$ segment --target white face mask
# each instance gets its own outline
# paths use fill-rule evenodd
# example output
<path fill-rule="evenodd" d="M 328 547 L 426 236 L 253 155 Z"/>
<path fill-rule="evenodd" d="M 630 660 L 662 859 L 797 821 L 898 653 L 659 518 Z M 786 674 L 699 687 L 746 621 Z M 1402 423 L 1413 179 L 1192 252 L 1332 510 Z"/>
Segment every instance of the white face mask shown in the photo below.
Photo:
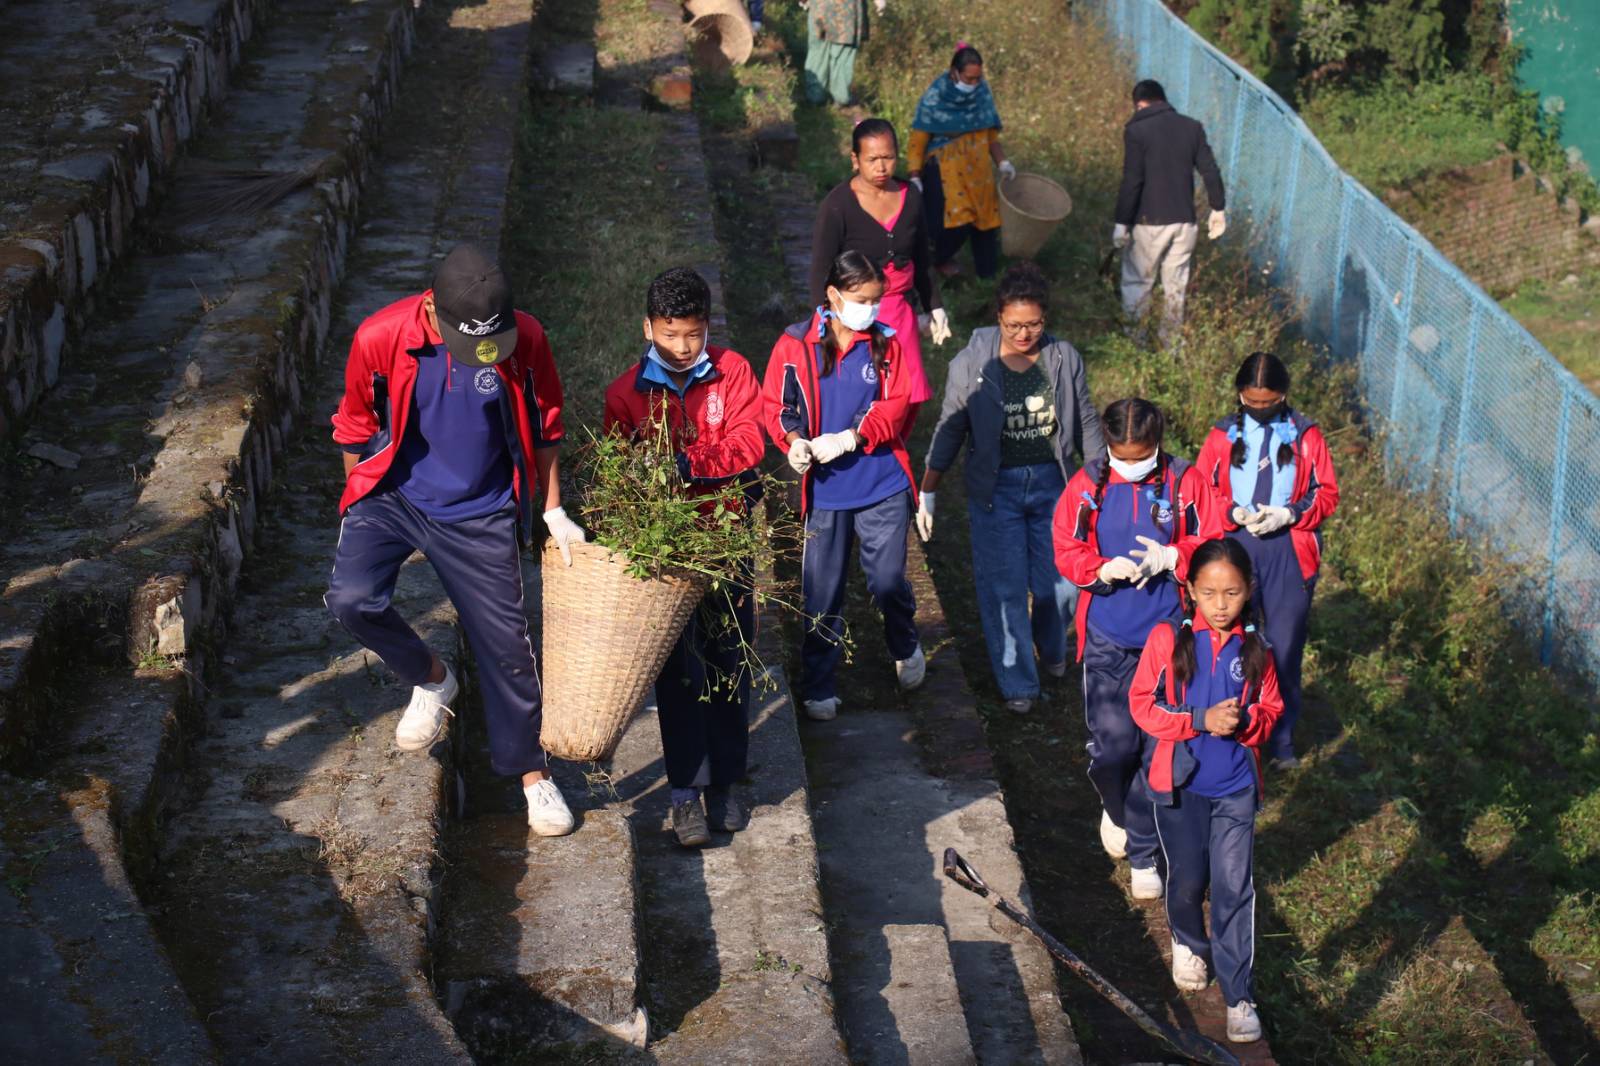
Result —
<path fill-rule="evenodd" d="M 1110 455 L 1108 448 L 1108 457 L 1111 468 L 1128 482 L 1140 482 L 1156 469 L 1159 452 L 1153 454 L 1146 459 L 1133 462 L 1127 462 Z"/>
<path fill-rule="evenodd" d="M 969 94 L 975 92 L 982 82 L 969 84 L 957 78 L 954 83 L 955 87 L 958 92 Z"/>
<path fill-rule="evenodd" d="M 877 320 L 880 305 L 876 303 L 860 303 L 841 299 L 841 308 L 836 313 L 838 318 L 847 328 L 858 331 L 864 331 Z"/>
<path fill-rule="evenodd" d="M 646 354 L 647 358 L 657 363 L 670 372 L 681 372 L 693 369 L 708 359 L 708 338 L 702 340 L 702 346 L 699 352 L 695 357 L 686 367 L 680 368 L 660 353 L 652 338 L 648 338 L 652 344 Z"/>

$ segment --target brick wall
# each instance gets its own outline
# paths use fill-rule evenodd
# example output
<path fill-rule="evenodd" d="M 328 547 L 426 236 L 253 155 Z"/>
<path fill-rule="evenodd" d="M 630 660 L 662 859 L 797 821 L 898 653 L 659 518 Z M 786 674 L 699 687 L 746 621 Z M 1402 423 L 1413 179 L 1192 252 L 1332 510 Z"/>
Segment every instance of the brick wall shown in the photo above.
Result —
<path fill-rule="evenodd" d="M 1600 216 L 1585 219 L 1575 202 L 1558 200 L 1550 185 L 1513 156 L 1505 155 L 1481 165 L 1455 170 L 1385 194 L 1387 203 L 1433 242 L 1443 253 L 1489 293 L 1500 298 L 1532 279 L 1554 279 L 1600 266 Z"/>

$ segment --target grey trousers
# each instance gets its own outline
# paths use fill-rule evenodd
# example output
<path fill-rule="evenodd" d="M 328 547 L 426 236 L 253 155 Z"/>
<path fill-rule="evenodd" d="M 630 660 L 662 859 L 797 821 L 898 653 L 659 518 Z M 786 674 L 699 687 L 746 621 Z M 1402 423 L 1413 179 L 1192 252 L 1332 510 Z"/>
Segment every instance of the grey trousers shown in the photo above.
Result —
<path fill-rule="evenodd" d="M 1123 251 L 1121 286 L 1124 312 L 1134 318 L 1142 317 L 1147 310 L 1158 272 L 1163 292 L 1163 310 L 1160 334 L 1165 341 L 1181 327 L 1194 250 L 1198 239 L 1198 225 L 1193 222 L 1166 225 L 1136 225 L 1132 227 L 1131 242 Z"/>

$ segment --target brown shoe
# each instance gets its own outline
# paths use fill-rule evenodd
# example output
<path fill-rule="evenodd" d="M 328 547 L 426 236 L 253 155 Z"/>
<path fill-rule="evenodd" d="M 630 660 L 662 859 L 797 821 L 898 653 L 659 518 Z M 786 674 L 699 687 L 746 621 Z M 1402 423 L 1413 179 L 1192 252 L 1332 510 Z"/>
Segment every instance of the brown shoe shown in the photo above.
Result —
<path fill-rule="evenodd" d="M 706 817 L 700 801 L 696 798 L 673 806 L 671 811 L 673 830 L 680 845 L 687 848 L 699 848 L 710 842 L 710 835 Z"/>

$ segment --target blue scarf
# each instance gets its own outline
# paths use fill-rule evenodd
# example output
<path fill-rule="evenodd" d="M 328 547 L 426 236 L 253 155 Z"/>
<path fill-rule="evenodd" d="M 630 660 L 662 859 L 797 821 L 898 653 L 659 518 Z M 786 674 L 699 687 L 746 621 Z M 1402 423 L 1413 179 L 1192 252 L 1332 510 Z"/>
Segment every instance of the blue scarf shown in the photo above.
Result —
<path fill-rule="evenodd" d="M 991 128 L 998 130 L 1003 127 L 987 80 L 980 81 L 975 91 L 965 94 L 958 89 L 947 71 L 937 76 L 919 100 L 912 128 L 932 134 L 928 151 L 936 150 L 963 134 Z"/>

